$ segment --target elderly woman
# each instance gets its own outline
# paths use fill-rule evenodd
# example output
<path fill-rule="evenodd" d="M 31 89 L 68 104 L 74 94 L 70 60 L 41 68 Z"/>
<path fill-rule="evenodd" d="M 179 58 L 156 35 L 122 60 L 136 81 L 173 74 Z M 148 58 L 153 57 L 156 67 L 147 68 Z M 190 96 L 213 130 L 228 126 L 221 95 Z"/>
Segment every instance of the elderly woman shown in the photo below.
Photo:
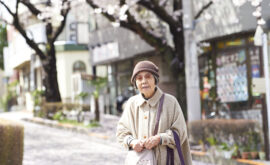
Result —
<path fill-rule="evenodd" d="M 180 105 L 174 96 L 167 94 L 165 94 L 157 132 L 154 136 L 154 130 L 159 102 L 163 94 L 162 90 L 157 87 L 159 79 L 158 67 L 153 63 L 149 61 L 142 61 L 137 63 L 134 69 L 131 79 L 132 84 L 139 90 L 139 94 L 130 98 L 127 102 L 123 113 L 117 127 L 117 138 L 120 144 L 124 145 L 127 149 L 135 151 L 139 153 L 146 149 L 152 149 L 153 151 L 158 165 L 166 165 L 167 153 L 167 146 L 173 149 L 174 157 L 174 165 L 180 165 L 180 159 L 176 150 L 173 132 L 174 131 L 179 135 L 181 147 L 183 154 L 185 165 L 191 165 L 192 163 L 189 146 L 185 121 Z"/>

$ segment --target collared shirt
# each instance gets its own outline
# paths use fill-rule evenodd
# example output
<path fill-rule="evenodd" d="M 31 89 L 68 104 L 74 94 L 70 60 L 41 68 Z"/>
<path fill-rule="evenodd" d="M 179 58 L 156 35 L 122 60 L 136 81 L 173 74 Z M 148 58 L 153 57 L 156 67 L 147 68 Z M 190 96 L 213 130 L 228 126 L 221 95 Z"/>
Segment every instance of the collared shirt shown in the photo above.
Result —
<path fill-rule="evenodd" d="M 147 100 L 140 94 L 132 97 L 128 100 L 121 118 L 119 121 L 117 128 L 117 138 L 119 142 L 127 148 L 131 139 L 143 140 L 153 136 L 159 102 L 160 99 L 163 93 L 158 87 L 156 91 L 151 98 Z M 175 97 L 166 93 L 165 95 L 163 106 L 159 123 L 158 132 L 157 134 L 161 136 L 162 140 L 161 144 L 154 148 L 155 154 L 157 159 L 158 165 L 162 165 L 166 164 L 166 157 L 167 153 L 166 146 L 174 149 L 175 159 L 175 164 L 180 164 L 180 162 L 175 145 L 172 130 L 176 131 L 180 137 L 181 145 L 186 165 L 191 165 L 191 158 L 188 140 L 187 135 L 187 131 L 185 122 L 183 114 L 179 104 Z"/>

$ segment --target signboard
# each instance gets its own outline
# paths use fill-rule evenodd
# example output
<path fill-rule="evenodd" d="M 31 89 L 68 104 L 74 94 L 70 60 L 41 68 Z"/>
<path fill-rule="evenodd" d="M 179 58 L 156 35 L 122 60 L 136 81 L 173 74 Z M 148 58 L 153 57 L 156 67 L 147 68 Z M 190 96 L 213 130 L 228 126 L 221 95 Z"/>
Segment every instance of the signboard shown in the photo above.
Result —
<path fill-rule="evenodd" d="M 260 52 L 258 47 L 252 47 L 247 51 L 249 51 L 250 59 L 251 68 L 252 78 L 257 78 L 261 77 L 261 73 L 260 68 L 261 64 L 260 59 Z"/>
<path fill-rule="evenodd" d="M 248 87 L 247 74 L 246 55 L 244 50 L 239 50 L 241 51 L 222 53 L 218 54 L 218 55 L 216 59 L 217 67 L 216 75 L 217 79 L 217 92 L 218 96 L 221 100 L 221 102 L 233 102 L 244 101 L 248 100 Z"/>
<path fill-rule="evenodd" d="M 255 93 L 264 93 L 266 92 L 265 79 L 266 78 L 253 78 L 252 81 L 252 92 Z"/>

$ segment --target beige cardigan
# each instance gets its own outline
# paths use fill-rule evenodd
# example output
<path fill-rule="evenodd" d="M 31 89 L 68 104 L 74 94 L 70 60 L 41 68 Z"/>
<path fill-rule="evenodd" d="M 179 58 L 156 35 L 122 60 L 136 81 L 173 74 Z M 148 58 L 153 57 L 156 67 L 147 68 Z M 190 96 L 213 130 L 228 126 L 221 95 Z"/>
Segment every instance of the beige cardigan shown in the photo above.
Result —
<path fill-rule="evenodd" d="M 148 100 L 144 99 L 141 94 L 132 97 L 128 100 L 121 118 L 119 121 L 117 128 L 117 139 L 119 143 L 123 145 L 128 149 L 128 142 L 130 138 L 140 139 L 139 140 L 148 138 L 153 135 L 155 123 L 159 101 L 163 93 L 158 87 L 157 90 L 152 98 Z M 157 165 L 166 165 L 166 160 L 167 154 L 166 145 L 174 149 L 175 165 L 180 165 L 179 157 L 176 149 L 172 131 L 170 130 L 175 130 L 178 134 L 180 138 L 182 150 L 186 165 L 191 165 L 192 161 L 190 151 L 185 120 L 182 111 L 178 102 L 174 96 L 165 93 L 165 96 L 157 134 L 161 136 L 162 140 L 161 144 L 154 148 L 154 150 L 157 160 Z"/>

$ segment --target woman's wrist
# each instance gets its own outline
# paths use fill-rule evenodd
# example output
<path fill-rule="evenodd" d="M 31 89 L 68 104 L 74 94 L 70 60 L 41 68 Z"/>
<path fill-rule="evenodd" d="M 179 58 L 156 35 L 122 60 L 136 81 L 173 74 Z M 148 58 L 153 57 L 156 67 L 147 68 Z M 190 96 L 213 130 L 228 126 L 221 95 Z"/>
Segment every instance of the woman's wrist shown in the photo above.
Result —
<path fill-rule="evenodd" d="M 135 138 L 130 135 L 127 136 L 125 141 L 127 146 L 130 147 L 132 147 L 130 145 L 131 143 Z"/>

